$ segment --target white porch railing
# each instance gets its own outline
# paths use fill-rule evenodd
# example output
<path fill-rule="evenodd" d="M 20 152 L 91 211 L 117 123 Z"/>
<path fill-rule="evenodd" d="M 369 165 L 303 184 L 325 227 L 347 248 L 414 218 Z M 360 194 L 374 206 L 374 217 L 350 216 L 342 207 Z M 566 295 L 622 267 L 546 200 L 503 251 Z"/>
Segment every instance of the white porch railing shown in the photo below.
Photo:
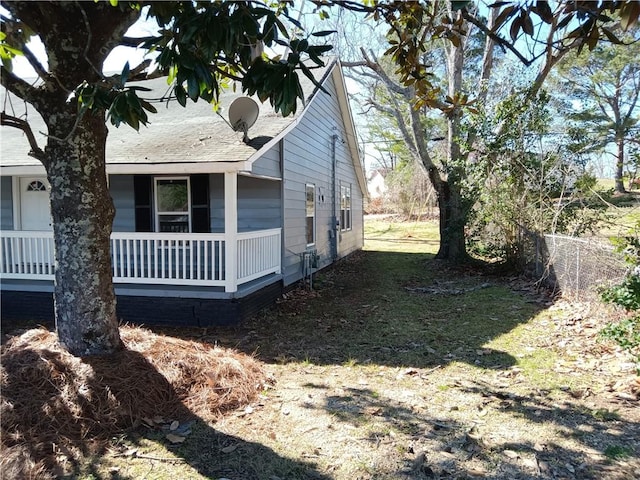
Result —
<path fill-rule="evenodd" d="M 113 279 L 115 283 L 129 283 L 219 286 L 233 292 L 236 286 L 272 273 L 281 273 L 281 229 L 271 229 L 237 234 L 237 256 L 236 265 L 237 277 L 234 281 L 226 277 L 225 254 L 226 234 L 203 234 L 114 232 L 111 236 L 111 247 Z M 3 231 L 0 243 L 0 277 L 8 279 L 54 280 L 53 232 L 13 231 Z"/>
<path fill-rule="evenodd" d="M 0 275 L 4 278 L 8 278 L 46 280 L 53 279 L 54 271 L 54 255 L 53 232 L 19 231 L 2 231 L 0 245 Z"/>

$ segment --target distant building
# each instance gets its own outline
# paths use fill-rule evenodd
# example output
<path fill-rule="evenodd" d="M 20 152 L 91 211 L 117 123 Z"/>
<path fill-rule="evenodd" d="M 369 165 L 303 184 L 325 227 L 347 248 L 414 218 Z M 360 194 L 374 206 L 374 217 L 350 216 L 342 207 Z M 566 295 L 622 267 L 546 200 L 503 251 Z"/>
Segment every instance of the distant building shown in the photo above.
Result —
<path fill-rule="evenodd" d="M 383 168 L 379 168 L 370 172 L 367 178 L 367 188 L 371 199 L 374 199 L 383 197 L 387 190 L 385 178 L 389 170 Z"/>

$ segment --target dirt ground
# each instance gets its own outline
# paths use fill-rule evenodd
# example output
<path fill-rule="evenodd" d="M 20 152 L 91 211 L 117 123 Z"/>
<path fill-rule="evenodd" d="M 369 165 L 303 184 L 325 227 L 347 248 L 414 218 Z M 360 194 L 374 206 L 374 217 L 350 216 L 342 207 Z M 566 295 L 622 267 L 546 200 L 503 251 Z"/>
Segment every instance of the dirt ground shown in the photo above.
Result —
<path fill-rule="evenodd" d="M 634 380 L 627 357 L 598 343 L 594 337 L 594 330 L 570 317 L 560 320 L 540 319 L 526 329 L 532 334 L 528 348 L 554 349 L 560 353 L 559 360 L 532 375 L 561 376 L 562 380 L 557 388 L 540 388 L 539 381 L 516 365 L 505 369 L 471 369 L 464 362 L 446 361 L 429 368 L 399 367 L 370 364 L 317 365 L 310 362 L 293 362 L 268 366 L 278 384 L 247 412 L 224 418 L 215 424 L 215 429 L 252 441 L 265 443 L 276 451 L 303 459 L 329 479 L 389 479 L 468 478 L 519 479 L 542 478 L 631 480 L 640 478 L 640 405 L 631 390 Z M 552 311 L 558 311 L 575 305 L 559 305 Z M 481 357 L 484 351 L 471 352 Z"/>
<path fill-rule="evenodd" d="M 552 300 L 531 289 L 519 279 L 498 279 L 452 271 L 449 280 L 441 270 L 429 293 L 443 298 L 446 306 L 431 302 L 432 309 L 422 317 L 401 320 L 382 311 L 399 306 L 389 289 L 382 294 L 376 284 L 360 294 L 348 289 L 370 259 L 365 252 L 319 280 L 316 292 L 294 291 L 277 309 L 238 329 L 200 332 L 201 337 L 257 355 L 277 382 L 250 405 L 213 423 L 218 449 L 195 469 L 205 478 L 244 479 L 466 479 L 470 478 L 517 479 L 640 479 L 640 431 L 639 384 L 631 357 L 611 344 L 603 343 L 597 333 L 612 313 L 591 305 Z M 475 336 L 491 329 L 463 312 L 484 311 L 492 323 L 513 314 L 525 320 L 509 324 L 502 335 Z M 404 296 L 425 278 L 410 276 L 397 287 Z M 458 324 L 438 313 L 440 307 L 450 312 L 463 311 Z M 201 447 L 212 439 L 208 432 L 189 441 Z M 180 455 L 190 462 L 199 455 L 184 448 Z M 408 297 L 424 308 L 425 299 L 414 293 Z M 416 324 L 430 335 L 421 336 L 412 331 Z M 335 303 L 348 302 L 348 309 L 340 312 Z M 396 322 L 397 330 L 386 331 L 388 323 Z M 506 305 L 492 307 L 494 299 Z M 349 311 L 349 322 L 341 315 Z M 353 335 L 353 324 L 361 333 Z"/>

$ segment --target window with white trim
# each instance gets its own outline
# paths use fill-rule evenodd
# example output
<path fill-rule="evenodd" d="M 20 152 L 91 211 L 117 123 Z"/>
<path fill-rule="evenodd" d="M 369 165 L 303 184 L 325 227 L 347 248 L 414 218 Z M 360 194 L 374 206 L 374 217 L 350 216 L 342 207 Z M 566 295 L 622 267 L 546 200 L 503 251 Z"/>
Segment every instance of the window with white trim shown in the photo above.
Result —
<path fill-rule="evenodd" d="M 340 216 L 340 227 L 341 231 L 346 231 L 352 229 L 352 219 L 351 196 L 351 185 L 341 185 Z"/>
<path fill-rule="evenodd" d="M 191 232 L 191 198 L 189 177 L 156 177 L 154 180 L 156 227 L 156 231 L 161 232 L 174 233 L 187 232 Z"/>
<path fill-rule="evenodd" d="M 46 185 L 42 182 L 38 180 L 33 180 L 35 181 L 30 182 L 28 186 L 27 187 L 27 191 L 30 192 L 36 191 L 37 192 L 43 191 L 47 191 L 47 189 Z"/>
<path fill-rule="evenodd" d="M 315 244 L 315 216 L 316 212 L 315 195 L 315 185 L 311 184 L 306 184 L 306 197 L 305 201 L 306 211 L 306 238 L 307 246 Z"/>

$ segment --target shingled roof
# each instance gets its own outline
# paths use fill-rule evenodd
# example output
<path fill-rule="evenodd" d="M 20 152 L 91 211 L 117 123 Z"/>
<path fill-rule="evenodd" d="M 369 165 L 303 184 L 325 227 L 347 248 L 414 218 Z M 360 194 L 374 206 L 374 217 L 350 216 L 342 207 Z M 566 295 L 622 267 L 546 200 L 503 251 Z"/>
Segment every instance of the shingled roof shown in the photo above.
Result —
<path fill-rule="evenodd" d="M 110 130 L 107 142 L 107 172 L 112 173 L 136 173 L 142 170 L 159 173 L 177 173 L 218 172 L 229 170 L 250 170 L 250 164 L 279 139 L 282 134 L 303 115 L 306 105 L 318 94 L 324 94 L 303 75 L 299 75 L 304 96 L 304 105 L 299 105 L 296 114 L 285 117 L 275 113 L 269 103 L 262 104 L 256 99 L 261 108 L 258 119 L 249 132 L 248 143 L 242 142 L 243 132 L 234 132 L 222 117 L 214 112 L 212 106 L 202 101 L 194 103 L 189 100 L 186 108 L 181 107 L 174 98 L 168 99 L 171 89 L 164 77 L 135 84 L 153 89 L 140 95 L 154 104 L 159 113 L 149 115 L 150 123 L 148 127 L 141 126 L 139 132 L 125 125 L 118 128 L 109 125 Z M 28 156 L 29 146 L 24 134 L 16 128 L 0 128 L 1 152 L 0 170 L 4 174 L 32 174 L 43 173 L 42 165 L 36 160 Z M 341 68 L 335 57 L 327 60 L 325 66 L 312 71 L 315 77 L 321 84 L 328 78 L 334 68 Z M 29 121 L 34 132 L 45 132 L 46 128 L 43 121 L 33 108 L 29 108 Z M 231 102 L 242 94 L 229 90 L 221 94 L 220 103 L 223 110 L 221 115 L 225 116 Z M 2 89 L 2 105 L 12 105 L 17 114 L 24 110 L 22 101 L 11 95 L 5 102 L 6 91 Z M 37 133 L 38 141 L 42 147 L 45 143 L 44 134 Z"/>

